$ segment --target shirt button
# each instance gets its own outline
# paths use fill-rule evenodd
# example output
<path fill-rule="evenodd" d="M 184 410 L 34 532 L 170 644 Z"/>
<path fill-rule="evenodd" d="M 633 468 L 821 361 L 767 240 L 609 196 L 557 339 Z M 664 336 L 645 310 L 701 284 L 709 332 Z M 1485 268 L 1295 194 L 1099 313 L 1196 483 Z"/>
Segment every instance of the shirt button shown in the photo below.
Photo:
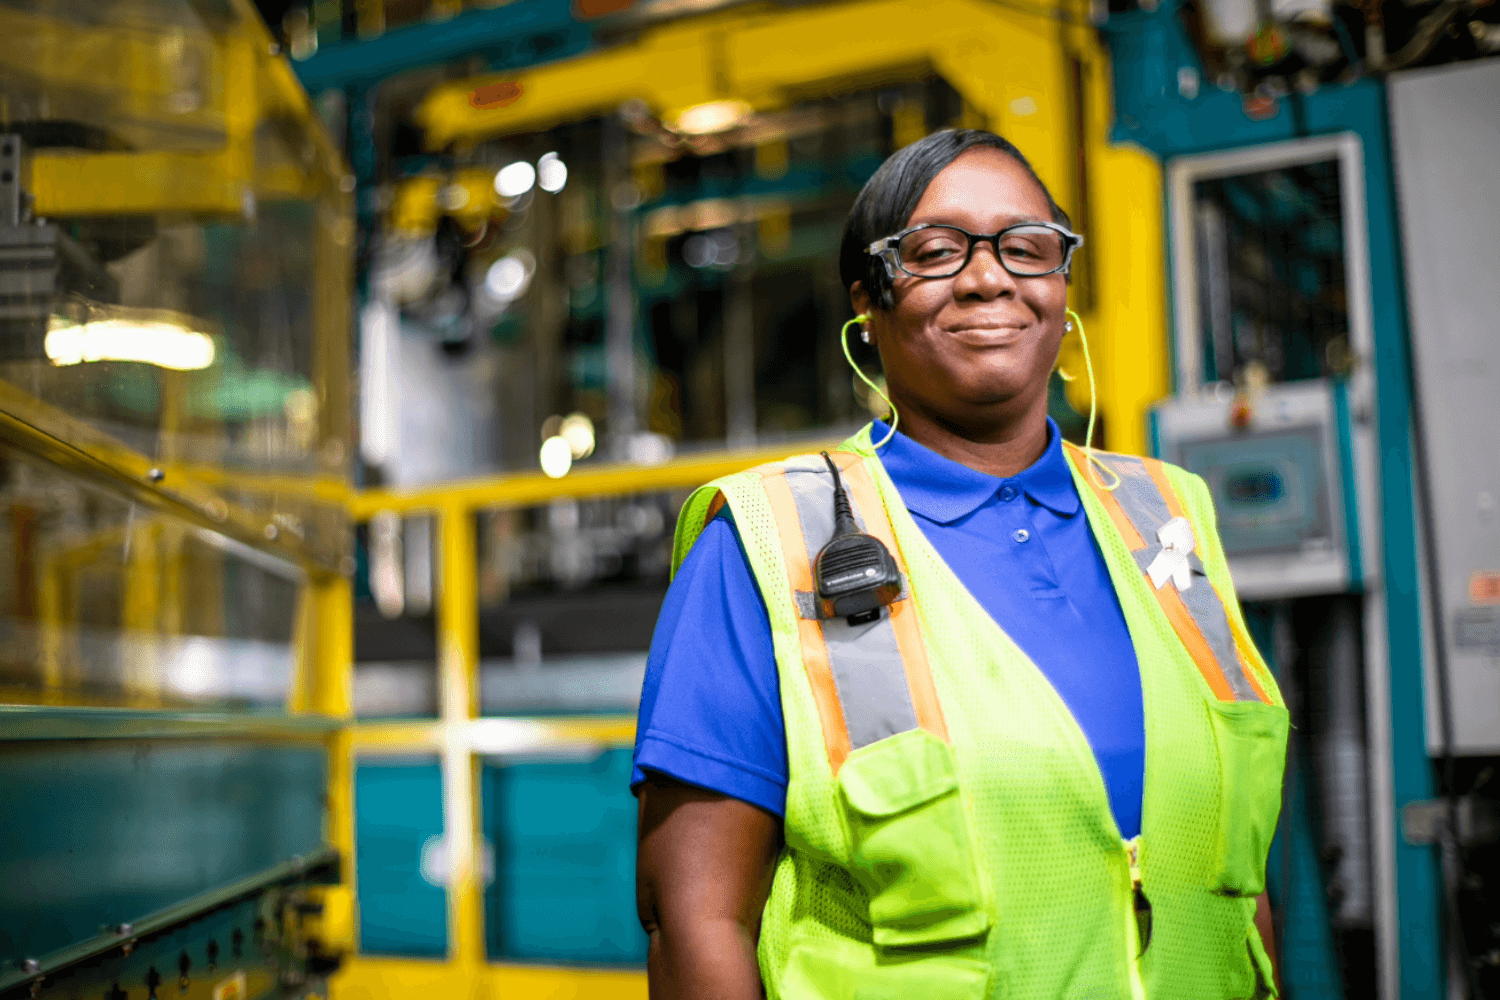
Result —
<path fill-rule="evenodd" d="M 1004 501 L 1010 501 L 1015 499 L 1018 494 L 1016 487 L 1007 485 L 1000 490 L 1000 498 Z"/>
<path fill-rule="evenodd" d="M 1030 536 L 1029 530 L 1024 529 L 1017 529 L 1013 534 L 1014 540 L 1018 543 L 1024 543 L 1028 541 Z"/>

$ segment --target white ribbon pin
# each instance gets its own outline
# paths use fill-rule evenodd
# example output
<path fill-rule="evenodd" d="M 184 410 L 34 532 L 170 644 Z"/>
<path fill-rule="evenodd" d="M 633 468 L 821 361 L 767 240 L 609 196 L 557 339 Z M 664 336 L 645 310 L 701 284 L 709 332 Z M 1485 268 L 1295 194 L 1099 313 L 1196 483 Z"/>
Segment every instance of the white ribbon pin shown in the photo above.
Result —
<path fill-rule="evenodd" d="M 1185 591 L 1192 586 L 1192 573 L 1188 555 L 1195 550 L 1195 538 L 1190 524 L 1186 518 L 1181 516 L 1172 518 L 1158 529 L 1157 537 L 1162 548 L 1146 570 L 1154 587 L 1159 590 L 1169 578 L 1179 591 Z"/>

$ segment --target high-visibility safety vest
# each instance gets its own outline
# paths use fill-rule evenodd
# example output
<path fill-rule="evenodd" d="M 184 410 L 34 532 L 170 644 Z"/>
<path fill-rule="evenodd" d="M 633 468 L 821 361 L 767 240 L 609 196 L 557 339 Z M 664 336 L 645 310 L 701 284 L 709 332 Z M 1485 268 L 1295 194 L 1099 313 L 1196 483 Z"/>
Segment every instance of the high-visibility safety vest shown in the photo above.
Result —
<path fill-rule="evenodd" d="M 914 522 L 873 450 L 868 426 L 833 453 L 863 529 L 886 543 L 904 576 L 901 595 L 872 623 L 823 618 L 810 566 L 833 529 L 832 478 L 821 456 L 804 456 L 728 476 L 694 492 L 679 519 L 673 562 L 679 563 L 710 517 L 728 503 L 768 610 L 778 665 L 789 761 L 784 843 L 762 922 L 758 962 L 771 1000 L 1116 1000 L 1256 1000 L 1274 995 L 1269 962 L 1252 919 L 1279 810 L 1288 716 L 1275 683 L 1245 630 L 1219 542 L 1208 488 L 1190 473 L 1152 460 L 1096 452 L 1121 481 L 1111 492 L 1084 475 L 1081 451 L 1068 446 L 1075 481 L 1119 598 L 1140 665 L 1146 733 L 1142 833 L 1122 841 L 1094 755 L 1079 726 L 1046 678 L 957 579 Z"/>

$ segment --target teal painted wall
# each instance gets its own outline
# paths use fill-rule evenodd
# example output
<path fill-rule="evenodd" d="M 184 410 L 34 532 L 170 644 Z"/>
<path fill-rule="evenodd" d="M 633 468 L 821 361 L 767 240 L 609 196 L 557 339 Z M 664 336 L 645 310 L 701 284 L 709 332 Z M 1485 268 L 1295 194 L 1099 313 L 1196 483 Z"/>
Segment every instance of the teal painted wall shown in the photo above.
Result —
<path fill-rule="evenodd" d="M 422 857 L 424 846 L 434 845 L 444 831 L 441 770 L 438 761 L 406 759 L 395 761 L 361 760 L 356 766 L 354 783 L 356 892 L 359 903 L 359 951 L 364 954 L 436 958 L 446 957 L 448 948 L 446 891 L 423 876 Z"/>
<path fill-rule="evenodd" d="M 486 932 L 488 953 L 492 959 L 571 963 L 644 964 L 647 940 L 636 917 L 635 893 L 636 802 L 628 788 L 632 765 L 632 750 L 620 747 L 588 760 L 540 761 L 485 766 L 483 781 L 483 824 L 496 856 L 495 878 L 486 895 Z"/>
<path fill-rule="evenodd" d="M 131 922 L 316 849 L 323 844 L 327 754 L 321 746 L 269 746 L 176 739 L 168 741 L 44 741 L 4 744 L 0 752 L 0 960 L 10 967 L 22 957 L 40 958 L 71 943 L 96 936 L 103 926 Z"/>

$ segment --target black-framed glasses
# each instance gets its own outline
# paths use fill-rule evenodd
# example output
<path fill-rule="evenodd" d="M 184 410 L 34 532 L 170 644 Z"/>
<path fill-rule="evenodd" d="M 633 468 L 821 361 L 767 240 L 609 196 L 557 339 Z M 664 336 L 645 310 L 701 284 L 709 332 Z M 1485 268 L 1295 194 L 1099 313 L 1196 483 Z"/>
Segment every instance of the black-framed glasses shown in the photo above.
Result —
<path fill-rule="evenodd" d="M 1018 277 L 1035 277 L 1068 272 L 1074 253 L 1084 238 L 1055 223 L 1036 222 L 1013 225 L 993 234 L 974 234 L 952 225 L 922 224 L 875 241 L 867 248 L 867 252 L 883 261 L 892 281 L 901 273 L 924 278 L 944 278 L 956 275 L 968 265 L 977 243 L 988 242 L 1005 270 Z"/>

